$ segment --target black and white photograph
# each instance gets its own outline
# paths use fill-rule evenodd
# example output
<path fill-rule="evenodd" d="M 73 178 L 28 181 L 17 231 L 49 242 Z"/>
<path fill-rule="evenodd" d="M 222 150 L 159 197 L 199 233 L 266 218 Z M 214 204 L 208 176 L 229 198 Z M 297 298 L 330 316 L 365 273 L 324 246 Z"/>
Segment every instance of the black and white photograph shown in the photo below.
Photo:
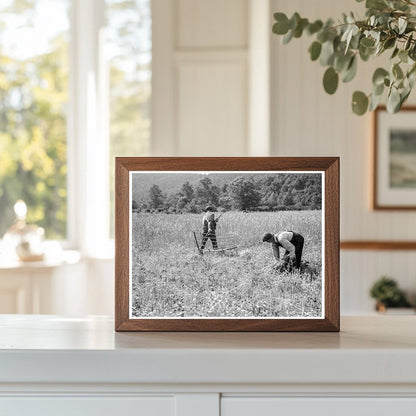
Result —
<path fill-rule="evenodd" d="M 200 172 L 130 172 L 130 318 L 259 318 L 323 318 L 323 228 L 323 172 Z"/>
<path fill-rule="evenodd" d="M 416 188 L 416 129 L 411 129 L 407 130 L 401 129 L 392 129 L 390 132 L 390 188 Z"/>

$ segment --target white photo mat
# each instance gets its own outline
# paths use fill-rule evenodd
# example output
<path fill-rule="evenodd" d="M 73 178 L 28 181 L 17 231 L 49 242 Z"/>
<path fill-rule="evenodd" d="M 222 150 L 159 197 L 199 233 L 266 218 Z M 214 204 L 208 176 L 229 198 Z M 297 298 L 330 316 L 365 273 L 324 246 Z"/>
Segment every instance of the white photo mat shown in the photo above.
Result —
<path fill-rule="evenodd" d="M 375 172 L 374 185 L 376 188 L 374 193 L 375 197 L 374 204 L 375 208 L 409 208 L 416 207 L 416 188 L 406 187 L 393 187 L 391 184 L 391 162 L 392 164 L 391 136 L 392 132 L 402 131 L 407 132 L 416 132 L 416 111 L 403 111 L 399 113 L 393 114 L 388 113 L 385 109 L 381 109 L 376 113 L 375 139 Z"/>

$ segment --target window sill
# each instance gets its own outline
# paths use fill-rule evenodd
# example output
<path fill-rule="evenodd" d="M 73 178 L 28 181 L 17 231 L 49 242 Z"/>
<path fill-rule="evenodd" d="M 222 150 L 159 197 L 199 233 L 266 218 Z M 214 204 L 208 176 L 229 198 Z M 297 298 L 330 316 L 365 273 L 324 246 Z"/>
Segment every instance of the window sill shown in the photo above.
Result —
<path fill-rule="evenodd" d="M 0 270 L 32 270 L 47 269 L 59 267 L 63 265 L 72 264 L 76 264 L 80 262 L 81 258 L 79 251 L 73 250 L 63 250 L 58 253 L 54 253 L 54 255 L 47 254 L 43 260 L 39 261 L 21 261 L 6 254 L 5 252 L 0 255 Z"/>

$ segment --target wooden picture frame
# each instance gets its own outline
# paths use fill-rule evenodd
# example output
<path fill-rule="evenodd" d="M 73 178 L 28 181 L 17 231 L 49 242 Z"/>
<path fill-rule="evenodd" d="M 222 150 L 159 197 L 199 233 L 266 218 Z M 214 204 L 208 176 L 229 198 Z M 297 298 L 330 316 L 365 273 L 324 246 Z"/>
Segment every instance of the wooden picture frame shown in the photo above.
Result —
<path fill-rule="evenodd" d="M 189 157 L 117 157 L 116 161 L 115 242 L 115 331 L 339 331 L 339 157 L 249 157 L 235 158 L 225 157 L 211 158 Z M 146 205 L 141 205 L 142 211 L 133 213 L 132 182 L 140 187 L 151 185 L 147 178 L 154 177 L 154 173 L 161 173 L 167 177 L 174 173 L 186 173 L 192 175 L 214 175 L 208 177 L 233 178 L 232 174 L 245 174 L 249 181 L 261 181 L 256 183 L 266 184 L 279 175 L 279 180 L 289 180 L 297 185 L 299 178 L 319 178 L 322 183 L 321 210 L 292 212 L 291 216 L 283 211 L 266 212 L 268 220 L 273 223 L 280 218 L 295 218 L 303 212 L 307 219 L 311 214 L 321 222 L 320 246 L 322 263 L 319 270 L 322 293 L 320 315 L 295 317 L 250 315 L 238 316 L 178 316 L 174 315 L 164 316 L 144 315 L 137 300 L 144 292 L 145 286 L 159 280 L 159 276 L 147 279 L 146 271 L 142 276 L 137 261 L 146 261 L 150 256 L 141 249 L 134 255 L 131 241 L 138 244 L 150 244 L 149 238 L 144 238 L 146 222 L 153 214 L 145 210 Z M 267 276 L 290 283 L 295 271 L 299 282 L 313 282 L 317 280 L 309 269 L 283 269 L 282 274 L 273 266 Z M 269 244 L 261 242 L 261 234 L 269 229 L 259 228 L 256 232 L 256 249 L 272 266 L 274 258 Z M 182 214 L 155 213 L 156 218 L 172 218 L 173 224 L 179 223 Z M 195 262 L 202 261 L 210 262 L 208 254 L 199 257 L 195 247 L 195 252 L 185 254 Z M 192 236 L 190 232 L 179 236 L 178 240 L 191 244 L 188 239 Z M 228 256 L 214 253 L 216 262 L 228 261 Z M 245 253 L 242 249 L 237 255 L 232 254 L 230 258 L 238 262 Z M 263 215 L 259 212 L 238 213 L 248 219 L 252 215 Z M 225 212 L 225 227 L 234 214 L 232 210 L 229 215 Z M 305 238 L 305 251 L 315 248 Z M 272 246 L 277 245 L 281 235 L 275 234 Z M 136 284 L 132 287 L 132 268 Z M 292 192 L 302 192 L 298 185 Z M 146 233 L 151 237 L 157 230 Z M 145 283 L 141 286 L 140 277 Z M 317 183 L 310 180 L 307 184 Z M 271 303 L 275 298 L 270 295 Z M 134 222 L 140 220 L 139 226 Z M 245 220 L 237 223 L 245 224 Z M 290 238 L 294 239 L 295 233 Z"/>
<path fill-rule="evenodd" d="M 384 106 L 380 106 L 373 113 L 373 178 L 372 209 L 377 210 L 416 210 L 416 170 L 412 168 L 416 159 L 416 107 L 408 106 L 401 109 L 400 113 L 389 114 Z"/>

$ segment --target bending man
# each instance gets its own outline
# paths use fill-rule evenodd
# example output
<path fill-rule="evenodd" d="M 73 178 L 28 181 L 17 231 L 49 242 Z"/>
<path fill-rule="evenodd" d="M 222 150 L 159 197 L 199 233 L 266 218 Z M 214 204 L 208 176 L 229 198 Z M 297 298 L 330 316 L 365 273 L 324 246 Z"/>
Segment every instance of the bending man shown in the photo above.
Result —
<path fill-rule="evenodd" d="M 298 233 L 291 231 L 281 231 L 276 234 L 266 233 L 263 237 L 263 242 L 273 243 L 272 244 L 273 253 L 277 261 L 280 261 L 280 257 L 279 248 L 282 247 L 285 249 L 285 252 L 282 259 L 283 265 L 286 269 L 291 270 L 294 264 L 295 268 L 300 268 L 301 262 L 302 250 L 303 252 L 304 239 L 302 235 Z"/>

